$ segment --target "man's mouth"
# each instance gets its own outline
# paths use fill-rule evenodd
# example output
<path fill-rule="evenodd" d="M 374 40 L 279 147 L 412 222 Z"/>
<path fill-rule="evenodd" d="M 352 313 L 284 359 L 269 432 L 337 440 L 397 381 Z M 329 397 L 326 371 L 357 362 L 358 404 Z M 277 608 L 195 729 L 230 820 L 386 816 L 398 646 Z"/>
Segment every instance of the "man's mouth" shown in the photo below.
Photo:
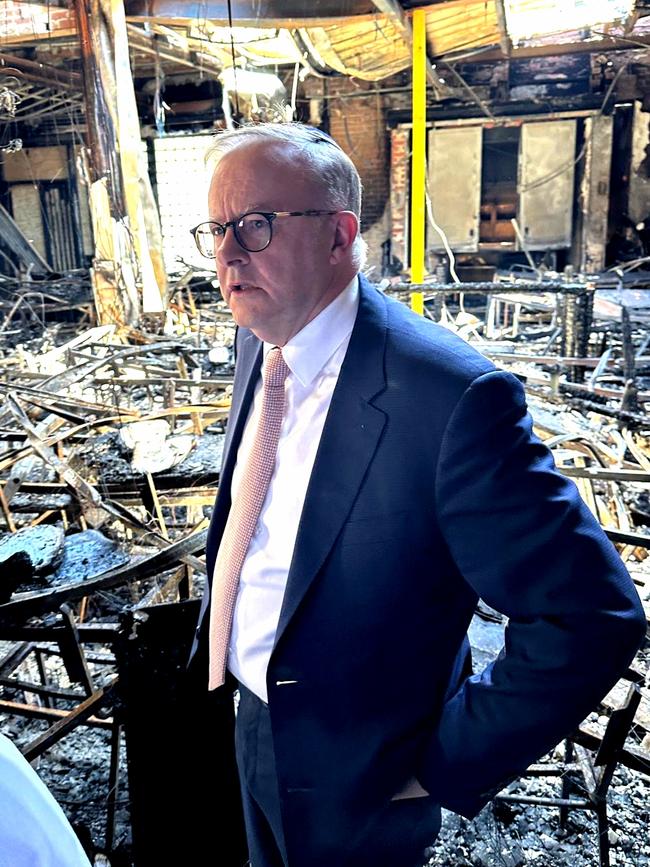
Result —
<path fill-rule="evenodd" d="M 229 287 L 230 294 L 240 294 L 260 288 L 252 284 L 244 283 L 231 283 Z"/>

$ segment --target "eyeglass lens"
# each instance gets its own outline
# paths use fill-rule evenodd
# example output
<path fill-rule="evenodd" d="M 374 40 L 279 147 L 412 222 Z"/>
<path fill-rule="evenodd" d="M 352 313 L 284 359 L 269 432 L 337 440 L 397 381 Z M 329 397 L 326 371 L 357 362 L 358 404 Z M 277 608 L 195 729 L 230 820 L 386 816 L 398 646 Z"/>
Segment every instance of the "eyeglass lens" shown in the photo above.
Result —
<path fill-rule="evenodd" d="M 240 245 L 250 252 L 262 251 L 269 243 L 271 238 L 271 222 L 265 215 L 258 213 L 253 213 L 243 216 L 235 225 L 235 234 Z"/>
<path fill-rule="evenodd" d="M 250 213 L 237 220 L 233 227 L 236 239 L 243 248 L 250 252 L 259 252 L 267 247 L 271 239 L 271 221 L 262 213 Z M 220 224 L 212 223 L 205 223 L 198 227 L 196 234 L 196 240 L 200 251 L 205 257 L 214 258 L 215 254 L 215 244 L 218 238 L 222 238 L 224 234 L 223 228 Z"/>

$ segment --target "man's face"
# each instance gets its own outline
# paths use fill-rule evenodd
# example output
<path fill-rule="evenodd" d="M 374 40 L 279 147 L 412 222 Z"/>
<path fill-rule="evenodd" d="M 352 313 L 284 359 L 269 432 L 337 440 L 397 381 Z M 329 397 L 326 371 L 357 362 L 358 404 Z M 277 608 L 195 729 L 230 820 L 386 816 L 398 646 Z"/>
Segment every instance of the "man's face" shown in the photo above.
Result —
<path fill-rule="evenodd" d="M 231 227 L 216 242 L 216 268 L 223 295 L 238 325 L 250 328 L 260 339 L 282 346 L 322 310 L 344 288 L 350 277 L 341 286 L 341 269 L 336 269 L 337 257 L 331 253 L 335 243 L 337 219 L 333 216 L 278 217 L 272 223 L 272 241 L 264 251 L 250 253 L 240 246 Z M 251 211 L 328 210 L 323 189 L 306 174 L 296 153 L 279 143 L 257 142 L 243 145 L 221 158 L 213 177 L 209 194 L 210 219 L 225 223 Z"/>

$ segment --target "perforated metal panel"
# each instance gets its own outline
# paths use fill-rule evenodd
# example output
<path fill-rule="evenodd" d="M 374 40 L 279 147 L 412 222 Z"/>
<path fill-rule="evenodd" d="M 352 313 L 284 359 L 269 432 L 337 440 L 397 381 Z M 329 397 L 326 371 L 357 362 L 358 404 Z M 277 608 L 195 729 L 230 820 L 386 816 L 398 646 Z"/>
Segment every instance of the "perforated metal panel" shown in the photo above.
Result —
<path fill-rule="evenodd" d="M 519 171 L 519 223 L 527 248 L 533 250 L 566 248 L 571 245 L 576 141 L 576 120 L 564 120 L 523 124 L 521 133 Z"/>
<path fill-rule="evenodd" d="M 16 223 L 43 258 L 47 256 L 46 244 L 42 218 L 40 196 L 37 184 L 29 183 L 20 183 L 11 185 L 10 192 L 13 216 Z"/>
<path fill-rule="evenodd" d="M 158 199 L 163 239 L 163 251 L 167 270 L 183 269 L 175 262 L 178 256 L 185 261 L 203 268 L 210 268 L 210 263 L 200 255 L 188 230 L 209 217 L 207 199 L 210 176 L 204 158 L 212 139 L 211 135 L 185 135 L 167 137 L 154 140 L 154 146 Z"/>
<path fill-rule="evenodd" d="M 428 181 L 435 223 L 444 231 L 453 252 L 475 252 L 478 248 L 480 208 L 482 143 L 482 128 L 477 126 L 434 130 L 429 133 Z M 428 225 L 427 234 L 427 248 L 433 251 L 443 251 L 444 246 L 438 233 Z"/>

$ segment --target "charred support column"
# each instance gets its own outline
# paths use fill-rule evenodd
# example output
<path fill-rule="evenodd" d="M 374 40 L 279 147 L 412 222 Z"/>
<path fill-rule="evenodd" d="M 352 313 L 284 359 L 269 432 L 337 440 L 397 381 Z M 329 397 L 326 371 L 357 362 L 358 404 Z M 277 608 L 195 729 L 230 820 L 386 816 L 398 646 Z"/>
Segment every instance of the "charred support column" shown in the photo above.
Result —
<path fill-rule="evenodd" d="M 75 0 L 75 10 L 81 43 L 91 182 L 90 201 L 95 239 L 95 266 L 92 274 L 98 315 L 101 323 L 136 324 L 141 312 L 163 312 L 165 305 L 166 277 L 163 266 L 160 235 L 155 230 L 157 216 L 146 169 L 140 166 L 140 131 L 129 61 L 126 24 L 122 0 Z"/>
<path fill-rule="evenodd" d="M 124 615 L 120 639 L 115 646 L 120 688 L 120 720 L 125 728 L 133 842 L 134 867 L 216 864 L 220 867 L 242 867 L 247 857 L 239 785 L 234 756 L 234 714 L 232 692 L 225 687 L 207 692 L 207 660 L 200 672 L 188 673 L 186 666 L 198 616 L 199 600 L 160 605 Z"/>
<path fill-rule="evenodd" d="M 632 148 L 630 168 L 630 179 L 628 193 L 627 215 L 635 223 L 645 220 L 650 213 L 650 161 L 647 156 L 650 148 L 650 114 L 643 110 L 643 104 L 635 100 L 632 134 Z"/>
<path fill-rule="evenodd" d="M 100 21 L 102 17 L 98 0 L 75 0 L 75 11 L 80 41 L 83 69 L 83 80 L 86 114 L 87 137 L 92 182 L 105 178 L 112 214 L 118 217 L 124 216 L 126 212 L 118 158 L 118 149 L 117 136 L 112 114 L 109 110 L 103 85 L 99 58 L 96 52 L 97 37 L 95 30 L 101 26 Z"/>
<path fill-rule="evenodd" d="M 581 192 L 582 209 L 580 270 L 592 274 L 596 273 L 604 268 L 607 237 L 609 202 L 609 186 L 611 170 L 613 135 L 613 116 L 595 115 L 585 120 L 585 135 L 586 141 L 585 168 Z"/>
<path fill-rule="evenodd" d="M 86 120 L 87 160 L 90 189 L 89 201 L 95 241 L 95 252 L 91 276 L 99 324 L 119 324 L 134 323 L 137 319 L 136 296 L 119 283 L 114 234 L 111 228 L 113 221 L 120 222 L 126 212 L 118 160 L 117 136 L 112 115 L 109 111 L 103 86 L 95 35 L 100 16 L 98 0 L 75 0 L 75 13 L 80 40 Z"/>
<path fill-rule="evenodd" d="M 566 357 L 586 357 L 593 316 L 593 289 L 581 288 L 576 291 L 563 293 L 560 302 L 560 315 L 562 331 L 560 354 Z M 568 376 L 569 381 L 578 382 L 584 381 L 584 367 L 571 367 Z"/>

